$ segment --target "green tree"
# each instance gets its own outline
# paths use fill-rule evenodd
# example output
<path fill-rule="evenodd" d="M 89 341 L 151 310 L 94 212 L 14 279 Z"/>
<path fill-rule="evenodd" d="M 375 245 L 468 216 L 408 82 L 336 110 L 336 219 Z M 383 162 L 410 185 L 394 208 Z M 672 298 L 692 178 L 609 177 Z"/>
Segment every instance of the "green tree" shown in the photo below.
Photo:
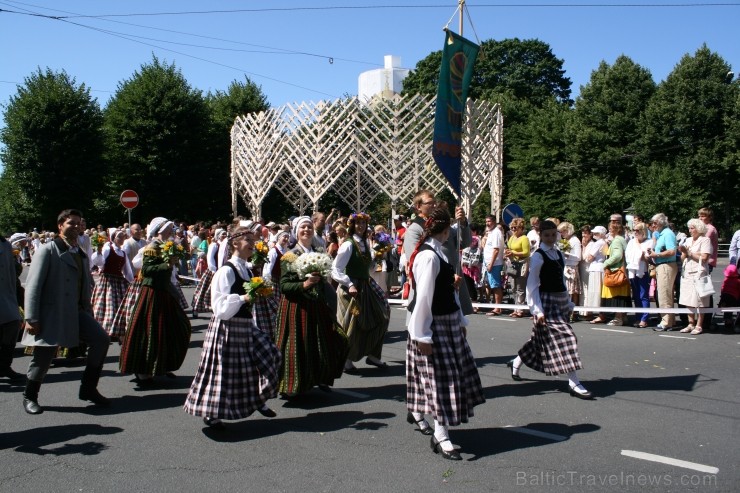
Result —
<path fill-rule="evenodd" d="M 636 175 L 635 156 L 640 150 L 640 134 L 638 123 L 656 88 L 650 72 L 636 64 L 626 56 L 619 56 L 612 66 L 603 61 L 591 75 L 589 83 L 583 87 L 575 103 L 572 122 L 568 130 L 568 158 L 582 174 L 592 174 L 603 177 L 615 178 L 617 188 L 631 191 Z"/>
<path fill-rule="evenodd" d="M 733 121 L 737 119 L 736 102 L 738 86 L 728 81 L 729 64 L 704 44 L 693 56 L 685 55 L 664 82 L 660 84 L 644 113 L 640 126 L 644 151 L 640 158 L 640 195 L 644 194 L 647 186 L 659 192 L 660 202 L 651 212 L 665 212 L 677 223 L 684 223 L 688 219 L 696 216 L 696 206 L 710 206 L 715 212 L 715 222 L 721 227 L 736 220 L 738 213 L 736 204 L 738 173 L 736 161 L 730 155 L 737 149 L 727 137 Z M 662 188 L 649 183 L 651 179 L 662 183 Z M 652 200 L 635 197 L 635 203 Z"/>
<path fill-rule="evenodd" d="M 92 210 L 93 200 L 103 186 L 102 178 L 105 172 L 103 160 L 102 114 L 97 101 L 91 98 L 89 89 L 83 84 L 79 85 L 65 72 L 55 72 L 47 68 L 44 72 L 40 69 L 25 79 L 15 95 L 11 97 L 3 115 L 5 126 L 0 133 L 0 140 L 5 145 L 0 153 L 4 166 L 0 198 L 4 227 L 26 228 L 34 226 L 54 229 L 59 211 L 72 207 L 81 209 L 86 215 L 95 214 Z"/>
<path fill-rule="evenodd" d="M 207 154 L 211 121 L 210 111 L 201 92 L 192 88 L 174 64 L 161 63 L 155 56 L 151 63 L 142 66 L 131 78 L 120 83 L 116 92 L 106 109 L 104 126 L 107 142 L 107 158 L 110 164 L 107 193 L 97 204 L 120 222 L 123 212 L 118 203 L 118 197 L 123 189 L 134 189 L 140 196 L 140 206 L 133 211 L 137 221 L 145 222 L 156 216 L 178 217 L 188 221 L 198 218 L 220 216 L 212 213 L 212 199 L 220 194 L 229 197 L 229 189 L 213 190 L 201 185 L 209 170 L 205 164 L 209 162 Z"/>
<path fill-rule="evenodd" d="M 207 159 L 204 163 L 203 170 L 199 176 L 202 184 L 206 189 L 214 191 L 211 197 L 211 202 L 199 212 L 198 218 L 222 217 L 231 212 L 231 129 L 238 116 L 269 110 L 269 102 L 259 86 L 245 76 L 244 82 L 233 80 L 225 92 L 218 90 L 206 96 L 206 102 L 210 111 L 210 126 Z"/>

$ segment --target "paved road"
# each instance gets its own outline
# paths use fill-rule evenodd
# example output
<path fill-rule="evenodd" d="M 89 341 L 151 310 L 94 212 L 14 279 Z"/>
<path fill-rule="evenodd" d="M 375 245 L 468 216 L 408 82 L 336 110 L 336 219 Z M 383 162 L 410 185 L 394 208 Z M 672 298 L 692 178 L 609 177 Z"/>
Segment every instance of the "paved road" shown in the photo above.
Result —
<path fill-rule="evenodd" d="M 117 374 L 119 346 L 112 344 L 99 389 L 114 402 L 110 410 L 100 410 L 76 399 L 81 367 L 54 366 L 41 390 L 40 401 L 47 411 L 36 417 L 23 413 L 20 388 L 0 380 L 0 491 L 268 491 L 472 492 L 485 491 L 740 491 L 739 453 L 740 387 L 738 381 L 739 335 L 715 333 L 689 337 L 631 328 L 609 331 L 583 323 L 575 324 L 584 366 L 580 377 L 597 398 L 587 403 L 567 395 L 567 379 L 548 377 L 524 368 L 522 382 L 512 382 L 505 364 L 529 336 L 529 321 L 498 317 L 491 321 L 480 315 L 472 316 L 468 338 L 475 353 L 487 400 L 470 423 L 451 430 L 454 442 L 462 447 L 464 462 L 448 462 L 431 452 L 428 440 L 405 422 L 404 312 L 395 307 L 383 355 L 392 366 L 386 373 L 360 363 L 360 375 L 341 377 L 331 395 L 315 390 L 297 402 L 271 401 L 278 418 L 255 417 L 228 424 L 228 432 L 216 433 L 180 410 L 198 363 L 206 320 L 195 320 L 190 352 L 176 380 L 163 379 L 161 389 L 137 391 L 130 377 Z M 25 372 L 28 362 L 18 347 L 14 368 Z"/>

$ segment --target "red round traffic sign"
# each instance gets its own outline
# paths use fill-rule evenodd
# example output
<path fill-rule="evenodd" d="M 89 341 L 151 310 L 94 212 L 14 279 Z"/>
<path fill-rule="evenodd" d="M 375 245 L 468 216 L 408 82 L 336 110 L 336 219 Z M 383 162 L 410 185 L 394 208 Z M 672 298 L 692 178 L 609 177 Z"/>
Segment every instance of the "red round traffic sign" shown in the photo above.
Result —
<path fill-rule="evenodd" d="M 131 190 L 124 190 L 120 197 L 120 201 L 123 206 L 128 209 L 133 209 L 138 205 L 139 199 L 138 195 L 135 191 Z"/>

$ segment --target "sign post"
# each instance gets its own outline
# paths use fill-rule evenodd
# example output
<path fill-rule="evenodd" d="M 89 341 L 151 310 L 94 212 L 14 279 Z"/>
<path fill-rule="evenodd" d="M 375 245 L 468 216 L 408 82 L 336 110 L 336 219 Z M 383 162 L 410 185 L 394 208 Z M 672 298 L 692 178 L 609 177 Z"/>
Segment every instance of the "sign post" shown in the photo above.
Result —
<path fill-rule="evenodd" d="M 506 225 L 509 225 L 511 221 L 515 218 L 523 218 L 524 214 L 522 208 L 518 204 L 512 203 L 504 207 L 502 214 L 502 219 Z"/>
<path fill-rule="evenodd" d="M 129 228 L 131 225 L 131 210 L 137 206 L 139 202 L 139 198 L 137 193 L 132 190 L 124 190 L 120 197 L 120 201 L 123 206 L 128 210 L 128 218 Z"/>

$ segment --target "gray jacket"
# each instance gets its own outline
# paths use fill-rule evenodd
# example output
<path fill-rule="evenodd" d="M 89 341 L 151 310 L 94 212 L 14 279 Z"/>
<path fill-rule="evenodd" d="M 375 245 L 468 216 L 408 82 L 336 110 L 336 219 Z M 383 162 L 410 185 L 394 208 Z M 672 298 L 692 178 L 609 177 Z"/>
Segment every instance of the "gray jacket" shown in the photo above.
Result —
<path fill-rule="evenodd" d="M 55 346 L 74 347 L 79 344 L 79 314 L 81 310 L 91 313 L 91 293 L 92 279 L 90 274 L 89 259 L 82 249 L 78 249 L 82 262 L 82 288 L 78 291 L 78 266 L 66 243 L 59 237 L 52 242 L 44 244 L 35 254 L 27 279 L 25 289 L 25 317 L 27 321 L 40 323 L 40 334 L 32 335 L 25 332 L 21 344 L 28 346 Z"/>

